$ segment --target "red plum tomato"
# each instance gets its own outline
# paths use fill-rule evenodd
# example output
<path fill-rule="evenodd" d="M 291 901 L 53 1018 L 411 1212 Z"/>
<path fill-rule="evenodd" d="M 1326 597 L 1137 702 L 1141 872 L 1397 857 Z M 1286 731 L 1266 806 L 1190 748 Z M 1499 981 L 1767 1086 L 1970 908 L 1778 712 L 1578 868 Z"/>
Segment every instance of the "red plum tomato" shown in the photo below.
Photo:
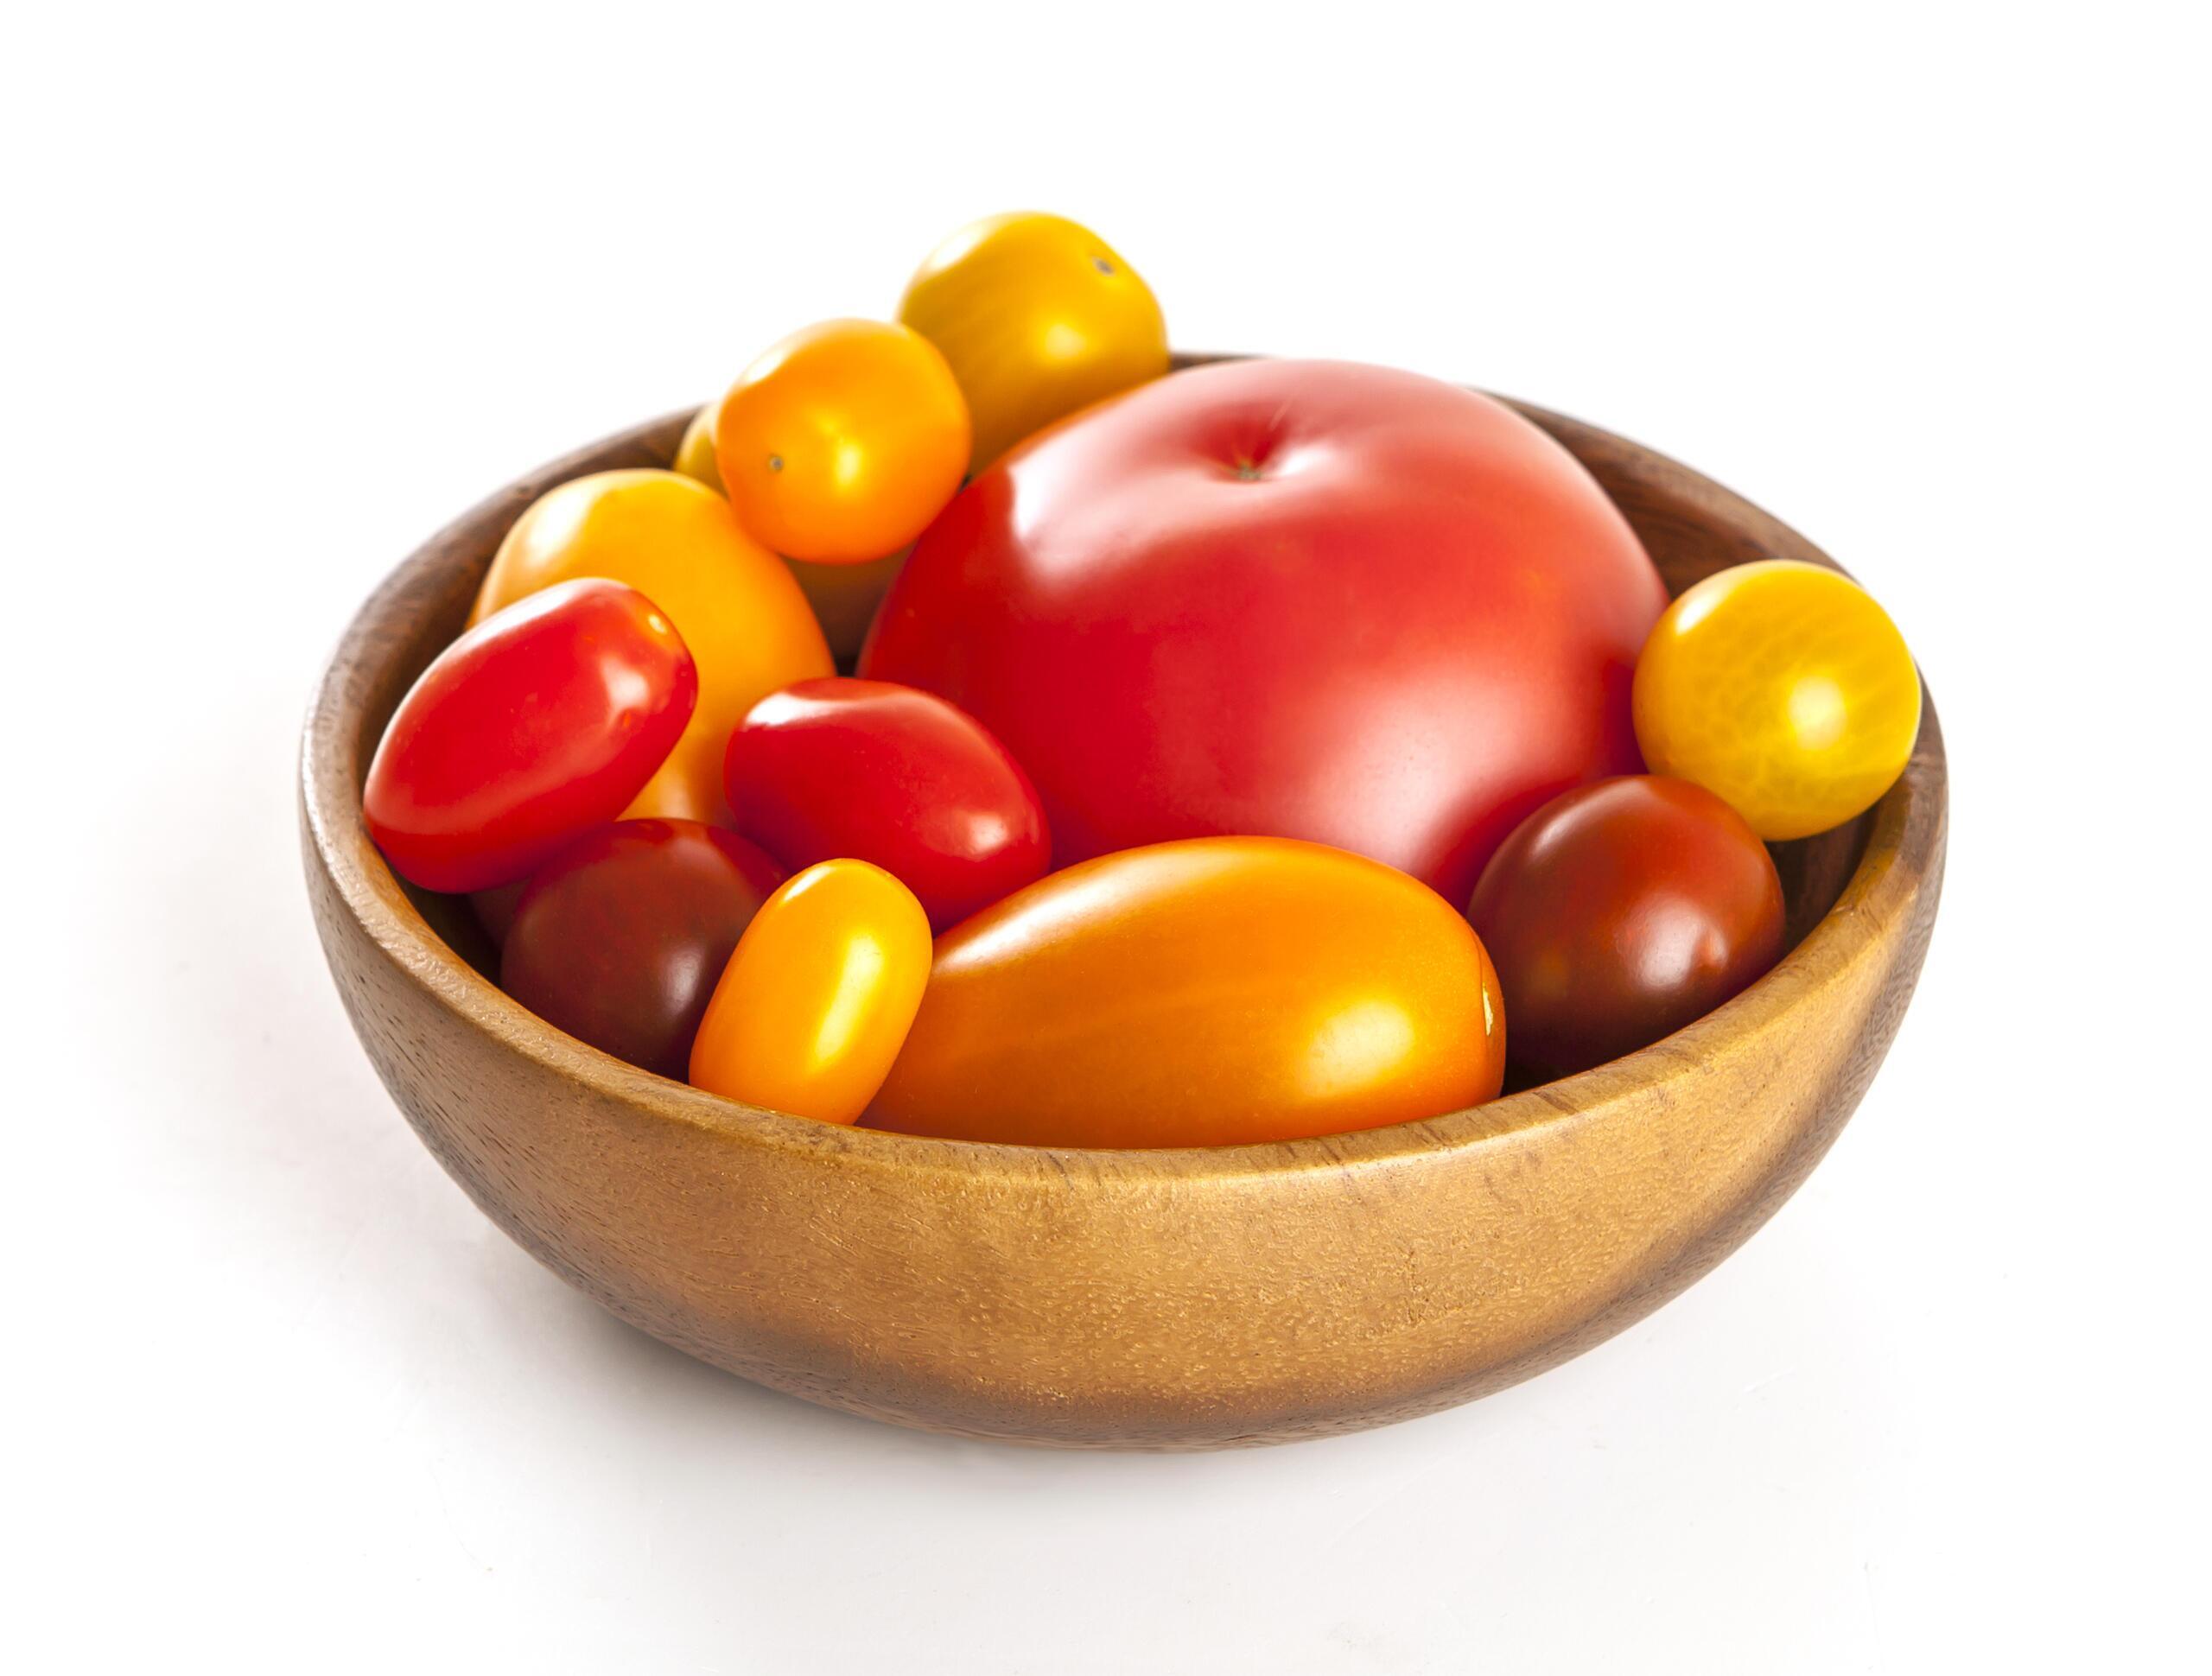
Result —
<path fill-rule="evenodd" d="M 866 860 L 894 876 L 919 899 L 934 929 L 940 931 L 1043 876 L 1049 863 L 1050 839 L 1037 796 L 1023 770 L 988 730 L 950 702 L 912 688 L 883 682 L 835 677 L 801 682 L 757 703 L 731 736 L 726 759 L 725 787 L 738 828 L 792 871 L 838 857 Z"/>
<path fill-rule="evenodd" d="M 687 648 L 669 619 L 643 594 L 613 581 L 588 578 L 543 591 L 479 623 L 435 659 L 402 700 L 379 744 L 366 778 L 363 804 L 371 835 L 395 870 L 418 886 L 448 893 L 481 891 L 521 879 L 573 836 L 617 816 L 658 769 L 688 723 L 697 697 L 696 672 Z"/>
<path fill-rule="evenodd" d="M 533 876 L 514 913 L 502 950 L 499 982 L 517 1000 L 572 1036 L 640 1068 L 679 1079 L 684 1076 L 695 1032 L 724 967 L 752 917 L 783 880 L 783 870 L 754 846 L 732 833 L 689 820 L 641 819 L 605 825 L 572 841 Z"/>
<path fill-rule="evenodd" d="M 1750 826 L 1716 795 L 1683 780 L 1638 774 L 1574 788 L 1550 801 L 1516 828 L 1484 870 L 1467 914 L 1495 963 L 1512 1022 L 1509 1057 L 1516 1082 L 1551 1081 L 1633 1051 L 1682 1028 L 1730 999 L 1768 970 L 1783 954 L 1785 902 L 1773 860 Z"/>

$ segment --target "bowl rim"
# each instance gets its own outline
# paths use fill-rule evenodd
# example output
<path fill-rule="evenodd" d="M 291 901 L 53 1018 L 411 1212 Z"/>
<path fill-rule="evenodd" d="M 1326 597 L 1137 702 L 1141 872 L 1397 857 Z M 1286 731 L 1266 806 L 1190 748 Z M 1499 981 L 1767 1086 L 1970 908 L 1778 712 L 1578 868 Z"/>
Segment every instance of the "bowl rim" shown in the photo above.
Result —
<path fill-rule="evenodd" d="M 308 851 L 361 932 L 407 980 L 480 1036 L 611 1101 L 745 1147 L 841 1154 L 860 1167 L 1034 1184 L 1103 1178 L 1129 1186 L 1414 1164 L 1438 1154 L 1507 1144 L 1540 1128 L 1592 1121 L 1615 1101 L 1698 1075 L 1705 1051 L 1722 1041 L 1784 1031 L 1799 1009 L 1820 1006 L 1836 973 L 1884 953 L 1884 935 L 1932 884 L 1945 838 L 1948 772 L 1940 725 L 1923 678 L 1921 732 L 1904 774 L 1877 804 L 1861 855 L 1834 903 L 1772 969 L 1719 1008 L 1658 1042 L 1577 1075 L 1425 1120 L 1330 1135 L 1217 1147 L 1095 1149 L 969 1141 L 832 1125 L 731 1101 L 626 1064 L 546 1024 L 475 970 L 423 918 L 368 837 L 362 809 L 361 711 L 374 674 L 389 663 L 396 641 L 384 625 L 409 610 L 411 595 L 452 563 L 448 549 L 501 516 L 509 521 L 541 492 L 566 479 L 609 467 L 610 456 L 660 453 L 696 409 L 686 409 L 616 433 L 554 460 L 480 501 L 423 543 L 379 583 L 350 620 L 317 683 L 303 727 L 298 767 L 301 820 Z M 1618 448 L 1679 477 L 1718 510 L 1777 530 L 1794 556 L 1844 570 L 1814 545 L 1741 497 L 1655 450 L 1530 403 L 1495 397 L 1556 437 L 1561 429 Z M 1179 367 L 1227 357 L 1178 357 Z"/>

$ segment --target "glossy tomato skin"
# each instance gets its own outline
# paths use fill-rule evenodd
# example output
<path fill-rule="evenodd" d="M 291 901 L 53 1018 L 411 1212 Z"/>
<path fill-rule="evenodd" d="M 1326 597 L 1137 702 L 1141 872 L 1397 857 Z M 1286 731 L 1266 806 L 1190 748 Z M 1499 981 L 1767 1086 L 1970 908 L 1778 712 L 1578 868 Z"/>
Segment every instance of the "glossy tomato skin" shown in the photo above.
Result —
<path fill-rule="evenodd" d="M 522 879 L 575 835 L 616 816 L 660 768 L 690 720 L 699 689 L 692 658 L 671 622 L 645 595 L 612 581 L 588 578 L 550 589 L 473 627 L 433 661 L 403 700 L 381 740 L 365 784 L 364 809 L 371 835 L 397 872 L 420 886 L 440 892 L 478 892 Z"/>
<path fill-rule="evenodd" d="M 1551 1081 L 1633 1051 L 1690 1024 L 1736 994 L 1770 968 L 1783 952 L 1784 897 L 1773 860 L 1747 823 L 1716 796 L 1683 780 L 1645 775 L 1605 780 L 1563 793 L 1520 824 L 1491 860 L 1472 896 L 1468 917 L 1490 951 L 1512 1010 L 1511 1065 L 1518 1082 Z"/>
<path fill-rule="evenodd" d="M 752 536 L 789 558 L 827 563 L 859 563 L 879 560 L 908 545 L 955 493 L 968 467 L 972 432 L 964 398 L 940 351 L 902 324 L 836 319 L 794 333 L 764 352 L 734 384 L 718 409 L 715 432 L 717 470 L 735 515 Z"/>
<path fill-rule="evenodd" d="M 1726 569 L 1699 582 L 1672 605 L 1650 635 L 1637 665 L 1634 688 L 1634 720 L 1647 765 L 1653 770 L 1697 782 L 1728 801 L 1762 837 L 1779 841 L 1811 835 L 1849 821 L 1880 798 L 1903 773 L 1917 739 L 1922 697 L 1917 671 L 1901 633 L 1878 604 L 1841 573 L 1802 562 L 1771 559 Z"/>
<path fill-rule="evenodd" d="M 1399 867 L 1462 902 L 1485 859 L 1520 817 L 1566 786 L 1640 767 L 1629 710 L 1635 655 L 1667 600 L 1634 532 L 1580 464 L 1535 427 L 1491 399 L 1410 373 L 1346 364 L 1245 361 L 1182 371 L 1088 409 L 1020 447 L 966 488 L 923 536 L 880 610 L 859 673 L 935 690 L 962 706 L 1002 740 L 1038 785 L 1061 865 L 1156 841 L 1210 834 L 1274 834 L 1334 844 Z"/>
<path fill-rule="evenodd" d="M 868 1107 L 906 1039 L 929 978 L 932 947 L 927 918 L 913 894 L 887 873 L 857 859 L 839 858 L 806 868 L 781 886 L 749 927 L 722 973 L 693 1045 L 689 1072 L 693 1084 L 730 1099 L 824 1122 L 849 1125 Z"/>
<path fill-rule="evenodd" d="M 974 428 L 973 469 L 981 470 L 1033 432 L 1080 408 L 1167 372 L 1170 357 L 1165 320 L 1151 289 L 1123 257 L 1089 229 L 1059 216 L 1019 212 L 987 218 L 955 232 L 924 262 L 900 302 L 899 320 L 930 340 L 945 355 L 967 401 Z"/>
<path fill-rule="evenodd" d="M 757 848 L 730 832 L 691 821 L 647 819 L 612 822 L 572 841 L 534 874 L 517 906 L 502 948 L 499 982 L 511 995 L 557 1028 L 639 1068 L 683 1078 L 692 1040 L 716 981 L 745 929 L 783 879 L 783 871 Z"/>
<path fill-rule="evenodd" d="M 743 533 L 724 498 L 690 477 L 669 470 L 619 469 L 595 473 L 557 485 L 524 511 L 504 539 L 480 588 L 471 621 L 477 621 L 545 587 L 584 576 L 607 577 L 639 589 L 655 600 L 683 638 L 697 667 L 698 698 L 690 725 L 664 763 L 623 813 L 629 816 L 726 821 L 721 797 L 721 755 L 729 731 L 756 699 L 791 682 L 831 672 L 830 655 L 809 605 L 778 556 Z"/>
<path fill-rule="evenodd" d="M 941 936 L 922 1008 L 868 1119 L 873 1127 L 974 1140 L 1092 1148 L 1232 1145 L 1337 1133 L 1435 1116 L 1494 1097 L 1503 1074 L 1507 1021 L 1497 977 L 1478 939 L 1452 906 L 1408 875 L 1340 850 L 1282 839 L 1227 837 L 1179 841 L 1108 855 L 1050 876 Z"/>
<path fill-rule="evenodd" d="M 1026 774 L 988 731 L 948 702 L 918 689 L 887 682 L 836 677 L 798 683 L 757 704 L 731 737 L 726 760 L 726 790 L 738 828 L 792 871 L 840 856 L 870 861 L 900 880 L 920 899 L 933 927 L 941 930 L 1041 877 L 1048 868 L 1050 844 L 1042 810 Z"/>

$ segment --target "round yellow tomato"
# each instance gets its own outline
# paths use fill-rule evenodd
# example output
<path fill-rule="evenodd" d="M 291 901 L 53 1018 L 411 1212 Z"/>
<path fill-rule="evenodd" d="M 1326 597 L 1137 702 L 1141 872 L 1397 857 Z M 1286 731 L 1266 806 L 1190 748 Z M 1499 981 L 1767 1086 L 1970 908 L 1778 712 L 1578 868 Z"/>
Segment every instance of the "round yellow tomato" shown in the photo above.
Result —
<path fill-rule="evenodd" d="M 1116 251 L 1081 225 L 1056 215 L 1028 213 L 995 216 L 972 224 L 946 239 L 912 276 L 898 316 L 943 351 L 966 397 L 976 430 L 972 469 L 980 473 L 1011 446 L 1068 413 L 1166 372 L 1170 357 L 1163 315 L 1147 284 Z"/>
<path fill-rule="evenodd" d="M 698 700 L 690 724 L 671 755 L 626 813 L 626 817 L 729 822 L 722 785 L 722 757 L 730 733 L 758 699 L 786 685 L 832 672 L 828 646 L 802 593 L 778 557 L 741 530 L 725 500 L 688 476 L 657 470 L 626 469 L 595 473 L 556 486 L 524 512 L 502 543 L 479 592 L 471 623 L 551 585 L 586 576 L 608 577 L 643 593 L 667 615 L 691 652 L 698 675 Z"/>
<path fill-rule="evenodd" d="M 741 523 L 759 541 L 790 558 L 853 564 L 880 559 L 912 542 L 958 489 L 967 467 L 972 436 L 965 403 L 942 353 L 904 325 L 841 319 L 810 327 L 782 340 L 753 362 L 724 397 L 715 422 L 715 454 L 723 486 Z"/>
<path fill-rule="evenodd" d="M 1848 821 L 1878 800 L 1903 771 L 1917 737 L 1922 697 L 1917 673 L 1904 639 L 1883 609 L 1856 584 L 1836 572 L 1801 562 L 1774 560 L 1721 571 L 1688 590 L 1661 617 L 1641 654 L 1633 682 L 1634 721 L 1640 747 L 1652 771 L 1695 782 L 1730 803 L 1761 838 L 1774 841 L 1808 836 Z"/>
<path fill-rule="evenodd" d="M 871 1127 L 943 1137 L 1018 1144 L 1105 1147 L 1217 1146 L 1332 1133 L 1436 1116 L 1494 1098 L 1503 1076 L 1507 1021 L 1494 968 L 1468 921 L 1425 885 L 1395 868 L 1324 845 L 1267 837 L 1213 837 L 1167 842 L 1103 855 L 1046 877 L 957 925 L 940 938 L 926 994 L 902 1051 L 868 1115 Z"/>
<path fill-rule="evenodd" d="M 849 668 L 855 663 L 884 594 L 906 559 L 906 549 L 883 558 L 855 564 L 828 564 L 786 559 L 787 565 L 813 610 L 838 667 Z M 671 468 L 721 492 L 723 487 L 713 447 L 716 406 L 711 405 L 701 409 L 686 429 Z"/>
<path fill-rule="evenodd" d="M 694 1040 L 689 1078 L 696 1086 L 747 1103 L 831 1123 L 849 1124 L 866 1108 L 899 1051 L 924 996 L 932 956 L 929 919 L 914 895 L 888 873 L 857 860 L 832 860 L 808 868 L 785 882 L 753 917 L 721 976 Z"/>

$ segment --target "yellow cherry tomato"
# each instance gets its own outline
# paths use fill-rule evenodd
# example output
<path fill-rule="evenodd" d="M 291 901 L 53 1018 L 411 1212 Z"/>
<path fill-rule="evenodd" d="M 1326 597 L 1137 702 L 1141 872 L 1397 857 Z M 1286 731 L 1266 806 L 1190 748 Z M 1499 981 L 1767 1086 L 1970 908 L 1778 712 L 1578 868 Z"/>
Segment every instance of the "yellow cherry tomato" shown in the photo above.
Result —
<path fill-rule="evenodd" d="M 786 559 L 786 564 L 813 610 L 838 668 L 849 669 L 855 663 L 880 603 L 906 558 L 906 548 L 883 558 L 855 564 L 831 564 Z M 721 492 L 723 486 L 715 453 L 714 433 L 718 407 L 711 405 L 701 409 L 686 429 L 671 468 Z"/>
<path fill-rule="evenodd" d="M 721 403 L 715 423 L 716 458 L 723 486 L 741 523 L 758 540 L 788 557 L 820 562 L 855 563 L 881 558 L 911 543 L 957 492 L 967 468 L 971 436 L 966 403 L 941 352 L 904 325 L 840 319 L 806 328 L 781 340 L 746 370 Z"/>
<path fill-rule="evenodd" d="M 726 493 L 715 453 L 715 426 L 718 406 L 711 403 L 697 411 L 685 429 L 671 464 L 671 469 L 703 484 L 720 493 Z"/>
<path fill-rule="evenodd" d="M 1633 682 L 1634 721 L 1642 752 L 1652 771 L 1696 782 L 1729 803 L 1763 840 L 1776 841 L 1811 835 L 1849 820 L 1878 801 L 1903 771 L 1916 740 L 1922 699 L 1917 673 L 1904 639 L 1886 613 L 1861 587 L 1836 572 L 1796 561 L 1774 560 L 1724 570 L 1688 589 L 1660 619 L 1642 651 Z"/>
<path fill-rule="evenodd" d="M 988 218 L 957 232 L 933 251 L 908 284 L 898 316 L 943 351 L 967 399 L 976 434 L 972 470 L 981 472 L 1013 445 L 1063 416 L 1166 372 L 1170 356 L 1162 312 L 1147 285 L 1118 253 L 1084 226 L 1059 216 L 1025 212 Z"/>
<path fill-rule="evenodd" d="M 941 1137 L 1019 1144 L 1099 1147 L 1211 1146 L 1334 1133 L 1437 1116 L 1493 1099 L 1502 1085 L 1508 1024 L 1495 969 L 1467 919 L 1424 884 L 1382 863 L 1319 844 L 1268 837 L 1213 837 L 1166 842 L 1100 856 L 1043 879 L 957 925 L 940 938 L 927 992 L 902 1052 L 868 1114 L 871 1127 Z"/>
<path fill-rule="evenodd" d="M 743 532 L 724 499 L 687 476 L 657 470 L 626 469 L 595 473 L 556 486 L 524 512 L 502 543 L 479 591 L 471 623 L 551 585 L 585 576 L 611 577 L 643 593 L 667 615 L 693 655 L 700 689 L 692 719 L 674 750 L 626 813 L 626 818 L 671 818 L 729 822 L 722 782 L 722 758 L 730 732 L 760 698 L 786 685 L 832 672 L 828 647 L 802 593 L 778 557 Z"/>
<path fill-rule="evenodd" d="M 868 1106 L 902 1047 L 923 998 L 932 956 L 928 917 L 913 894 L 888 873 L 859 860 L 831 860 L 810 867 L 785 881 L 753 916 L 721 976 L 696 1036 L 690 1062 L 690 1081 L 696 1086 L 746 1103 L 833 1123 L 851 1124 Z"/>

